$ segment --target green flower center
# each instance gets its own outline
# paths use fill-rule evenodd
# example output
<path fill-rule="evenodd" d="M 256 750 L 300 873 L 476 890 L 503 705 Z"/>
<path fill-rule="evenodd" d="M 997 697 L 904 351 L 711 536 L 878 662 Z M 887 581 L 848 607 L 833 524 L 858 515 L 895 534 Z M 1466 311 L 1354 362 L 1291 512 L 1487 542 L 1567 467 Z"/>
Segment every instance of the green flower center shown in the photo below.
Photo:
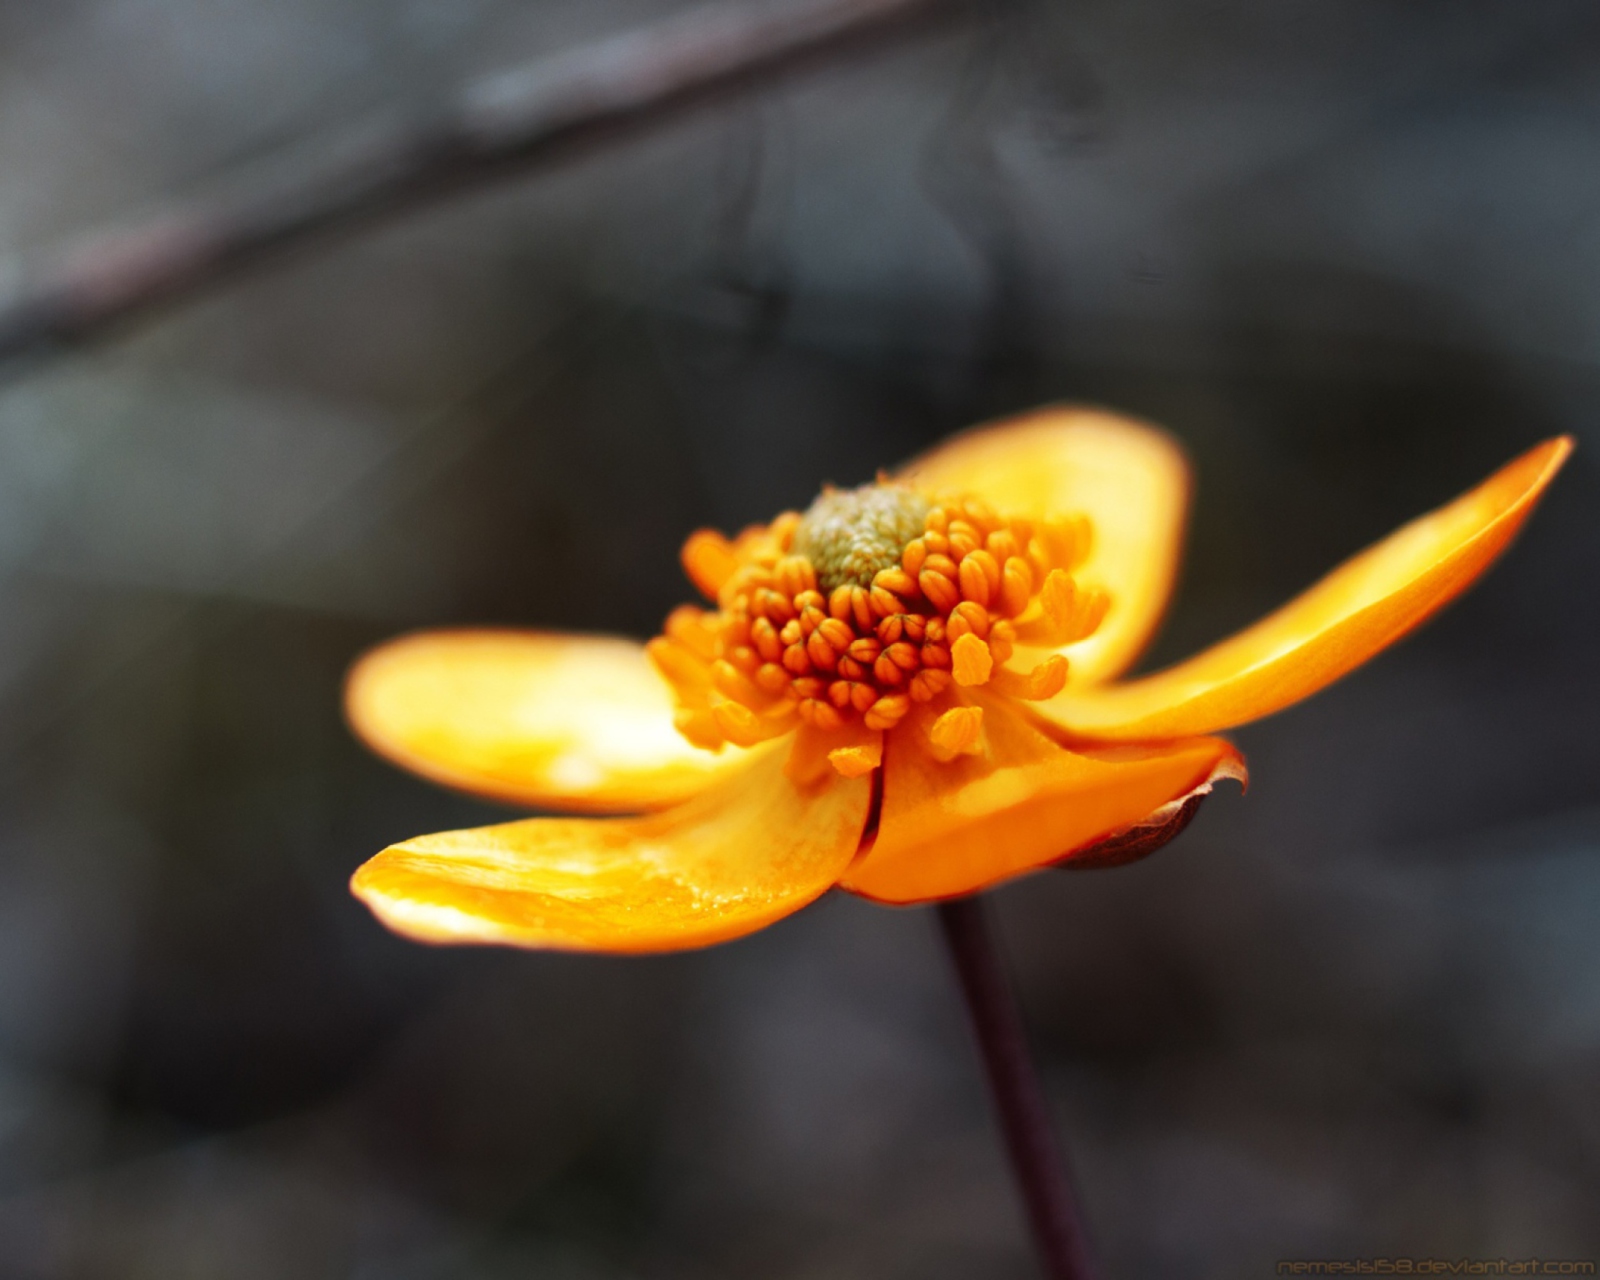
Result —
<path fill-rule="evenodd" d="M 795 531 L 791 552 L 807 558 L 814 567 L 821 592 L 826 596 L 841 585 L 869 587 L 877 572 L 898 566 L 906 544 L 925 533 L 925 521 L 932 504 L 926 496 L 906 488 L 871 484 L 852 490 L 825 490 L 804 514 Z"/>

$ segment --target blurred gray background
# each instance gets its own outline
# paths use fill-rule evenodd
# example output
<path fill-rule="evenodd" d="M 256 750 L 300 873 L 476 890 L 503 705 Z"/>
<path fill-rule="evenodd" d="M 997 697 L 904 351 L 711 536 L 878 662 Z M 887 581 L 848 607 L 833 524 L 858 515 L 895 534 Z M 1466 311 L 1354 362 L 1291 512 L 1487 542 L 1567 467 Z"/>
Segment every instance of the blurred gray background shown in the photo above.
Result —
<path fill-rule="evenodd" d="M 1600 485 L 1600 10 L 1572 2 L 1050 0 L 779 85 L 644 139 L 260 272 L 81 354 L 11 373 L 0 388 L 0 1276 L 65 1277 L 1024 1278 L 1033 1267 L 932 919 L 836 896 L 755 938 L 701 954 L 639 961 L 420 948 L 385 934 L 343 887 L 356 864 L 394 838 L 502 818 L 367 757 L 339 721 L 340 674 L 361 648 L 407 627 L 475 622 L 648 633 L 688 591 L 675 552 L 695 525 L 735 527 L 892 464 L 967 423 L 1055 398 L 1089 399 L 1164 422 L 1191 448 L 1201 476 L 1186 578 L 1154 662 L 1222 635 L 1544 435 L 1575 432 L 1581 450 L 1505 564 L 1442 620 L 1310 704 L 1237 734 L 1254 767 L 1248 799 L 1228 788 L 1175 846 L 1130 870 L 1028 878 L 993 896 L 1049 1084 L 1111 1277 L 1267 1277 L 1278 1258 L 1356 1255 L 1600 1255 L 1600 662 Z M 269 164 L 373 109 L 422 103 L 468 77 L 660 16 L 673 6 L 636 0 L 0 0 L 0 281 L 82 237 Z"/>

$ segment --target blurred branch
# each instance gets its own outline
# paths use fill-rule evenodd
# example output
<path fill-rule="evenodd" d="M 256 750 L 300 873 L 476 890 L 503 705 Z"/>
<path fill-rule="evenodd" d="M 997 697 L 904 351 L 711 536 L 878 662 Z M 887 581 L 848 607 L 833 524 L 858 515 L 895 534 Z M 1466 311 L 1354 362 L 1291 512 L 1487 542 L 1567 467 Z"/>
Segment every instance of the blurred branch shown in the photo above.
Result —
<path fill-rule="evenodd" d="M 953 9 L 952 0 L 802 0 L 777 7 L 724 0 L 673 19 L 477 81 L 426 119 L 385 120 L 354 131 L 318 161 L 278 181 L 241 195 L 173 209 L 145 223 L 92 241 L 0 303 L 0 367 L 25 356 L 44 357 L 76 346 L 118 323 L 184 299 L 257 263 L 336 232 L 354 229 L 664 124 L 694 107 L 815 61 L 897 33 Z"/>

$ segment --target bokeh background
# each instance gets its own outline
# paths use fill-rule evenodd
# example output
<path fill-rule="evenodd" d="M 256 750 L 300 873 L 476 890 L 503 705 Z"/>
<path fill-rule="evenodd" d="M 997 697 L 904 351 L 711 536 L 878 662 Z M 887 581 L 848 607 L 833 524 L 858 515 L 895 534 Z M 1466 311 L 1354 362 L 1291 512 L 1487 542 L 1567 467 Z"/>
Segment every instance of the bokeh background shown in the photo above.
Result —
<path fill-rule="evenodd" d="M 1307 705 L 1237 733 L 1254 766 L 1249 798 L 1227 788 L 1176 845 L 1125 871 L 1027 878 L 992 897 L 1101 1251 L 1114 1278 L 1269 1276 L 1278 1258 L 1362 1255 L 1600 1255 L 1600 522 L 1600 15 L 1591 2 L 1049 0 L 795 78 L 614 149 L 268 268 L 86 351 L 8 371 L 0 390 L 0 1276 L 25 1278 L 1030 1277 L 1032 1264 L 932 919 L 836 896 L 752 939 L 700 954 L 639 961 L 419 948 L 385 934 L 344 890 L 353 867 L 392 839 L 505 815 L 409 778 L 362 753 L 339 720 L 340 674 L 363 647 L 408 627 L 485 623 L 648 633 L 687 592 L 675 550 L 698 524 L 733 528 L 894 463 L 967 423 L 1053 399 L 1091 400 L 1166 423 L 1192 450 L 1200 476 L 1187 575 L 1153 663 L 1221 635 L 1544 435 L 1572 431 L 1581 449 L 1520 542 L 1482 587 L 1422 633 Z M 0 278 L 97 229 L 209 190 L 377 109 L 418 104 L 474 75 L 661 16 L 673 6 L 636 0 L 0 0 Z"/>

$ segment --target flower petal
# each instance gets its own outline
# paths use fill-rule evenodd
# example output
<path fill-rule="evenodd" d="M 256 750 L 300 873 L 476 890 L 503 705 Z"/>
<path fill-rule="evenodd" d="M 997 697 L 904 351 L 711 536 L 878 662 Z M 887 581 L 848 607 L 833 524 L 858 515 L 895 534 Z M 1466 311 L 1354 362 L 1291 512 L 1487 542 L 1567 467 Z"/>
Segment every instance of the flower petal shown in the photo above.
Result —
<path fill-rule="evenodd" d="M 872 781 L 821 770 L 810 783 L 797 783 L 785 775 L 788 743 L 773 743 L 753 751 L 739 769 L 693 800 L 667 812 L 634 818 L 542 818 L 420 837 L 388 848 L 357 870 L 351 888 L 389 927 L 416 940 L 443 943 L 495 943 L 534 948 L 636 953 L 698 948 L 750 933 L 798 909 L 830 888 L 858 851 L 871 803 Z"/>
<path fill-rule="evenodd" d="M 1243 777 L 1243 762 L 1232 745 L 1220 739 L 1199 738 L 1170 743 L 1068 749 L 1024 712 L 1000 699 L 969 693 L 970 702 L 983 708 L 983 753 L 940 763 L 915 738 L 923 727 L 909 722 L 889 734 L 879 830 L 870 850 L 841 879 L 842 886 L 866 897 L 890 903 L 912 903 L 962 895 L 1059 860 L 1143 822 L 1165 806 L 1186 799 L 1222 776 Z"/>
<path fill-rule="evenodd" d="M 1344 564 L 1287 605 L 1242 632 L 1169 669 L 1116 687 L 1067 691 L 1036 709 L 1075 734 L 1120 740 L 1174 737 L 1215 731 L 1261 718 L 1315 693 L 1413 629 L 1470 585 L 1509 543 L 1573 448 L 1570 440 L 1561 437 L 1537 446 L 1455 501 L 1407 525 Z"/>
<path fill-rule="evenodd" d="M 637 643 L 619 638 L 498 630 L 425 631 L 388 642 L 364 655 L 348 674 L 345 702 L 349 722 L 369 746 L 399 765 L 444 784 L 514 803 L 598 812 L 656 809 L 687 800 L 740 762 L 745 753 L 732 747 L 715 754 L 692 746 L 673 727 L 673 694 Z"/>
<path fill-rule="evenodd" d="M 1092 408 L 1063 406 L 1041 410 L 964 433 L 907 466 L 905 477 L 926 490 L 976 494 L 1004 514 L 1031 517 L 1083 514 L 1093 523 L 1093 548 L 1074 576 L 1111 594 L 1107 616 L 1091 636 L 1064 647 L 1072 685 L 1106 680 L 1128 667 L 1147 643 L 1166 606 L 1181 554 L 1190 483 L 1188 466 L 1177 441 L 1155 427 Z"/>

